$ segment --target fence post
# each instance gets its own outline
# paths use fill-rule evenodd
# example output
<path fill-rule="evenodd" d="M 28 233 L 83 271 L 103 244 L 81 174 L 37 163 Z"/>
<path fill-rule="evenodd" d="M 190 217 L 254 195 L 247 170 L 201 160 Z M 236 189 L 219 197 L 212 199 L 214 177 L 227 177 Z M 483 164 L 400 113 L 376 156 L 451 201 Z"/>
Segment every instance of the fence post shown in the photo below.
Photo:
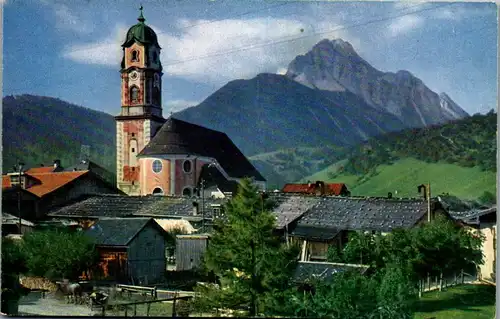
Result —
<path fill-rule="evenodd" d="M 175 292 L 174 295 L 173 303 L 172 312 L 172 318 L 175 318 L 176 316 L 176 306 L 177 292 Z"/>
<path fill-rule="evenodd" d="M 149 317 L 151 303 L 148 303 L 147 306 L 147 316 Z"/>
<path fill-rule="evenodd" d="M 128 311 L 128 305 L 125 305 L 125 317 L 127 317 Z"/>
<path fill-rule="evenodd" d="M 439 281 L 439 291 L 442 291 L 443 283 L 443 274 L 444 273 L 440 272 Z"/>
<path fill-rule="evenodd" d="M 134 317 L 135 317 L 137 313 L 136 309 L 137 311 L 137 304 L 134 304 Z"/>
<path fill-rule="evenodd" d="M 102 317 L 105 317 L 105 305 L 103 305 L 102 308 Z"/>
<path fill-rule="evenodd" d="M 431 280 L 429 272 L 427 275 L 427 283 L 428 289 L 430 292 L 431 288 Z"/>

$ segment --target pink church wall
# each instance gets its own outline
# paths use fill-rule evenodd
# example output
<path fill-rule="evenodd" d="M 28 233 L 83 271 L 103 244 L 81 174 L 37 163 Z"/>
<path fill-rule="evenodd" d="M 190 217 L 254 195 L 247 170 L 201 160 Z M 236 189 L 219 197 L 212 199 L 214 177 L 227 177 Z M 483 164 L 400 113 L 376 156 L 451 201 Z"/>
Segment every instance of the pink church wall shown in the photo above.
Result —
<path fill-rule="evenodd" d="M 145 158 L 140 160 L 141 170 L 141 194 L 146 195 L 151 194 L 155 188 L 160 187 L 163 191 L 165 195 L 170 194 L 170 160 L 160 159 L 162 164 L 162 168 L 161 172 L 157 173 L 153 172 L 152 168 L 152 164 L 157 159 Z"/>
<path fill-rule="evenodd" d="M 176 159 L 175 162 L 175 195 L 182 195 L 183 189 L 186 187 L 191 187 L 192 189 L 196 187 L 196 184 L 201 173 L 201 169 L 203 165 L 209 163 L 209 161 L 205 161 L 197 159 L 192 159 L 192 169 L 190 173 L 184 173 L 183 166 L 185 159 Z"/>

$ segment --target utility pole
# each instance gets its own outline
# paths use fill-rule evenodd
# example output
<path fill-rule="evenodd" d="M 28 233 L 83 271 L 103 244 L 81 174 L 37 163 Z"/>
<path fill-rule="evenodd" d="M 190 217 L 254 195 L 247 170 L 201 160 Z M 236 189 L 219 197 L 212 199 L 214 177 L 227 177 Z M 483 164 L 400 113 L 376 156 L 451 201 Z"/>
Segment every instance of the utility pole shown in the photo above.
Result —
<path fill-rule="evenodd" d="M 204 185 L 205 181 L 202 177 L 201 181 L 201 185 L 202 199 L 202 230 L 204 234 L 205 232 L 205 217 L 204 200 Z"/>
<path fill-rule="evenodd" d="M 21 178 L 22 174 L 22 171 L 24 164 L 25 163 L 19 162 L 18 163 L 15 167 L 14 165 L 14 170 L 18 172 L 18 198 L 18 215 L 19 221 L 18 219 L 19 225 L 19 234 L 22 235 L 22 231 L 21 228 L 22 224 L 21 211 L 21 206 L 22 186 Z"/>
<path fill-rule="evenodd" d="M 428 209 L 428 222 L 432 221 L 431 220 L 431 189 L 430 182 L 428 183 L 427 192 Z"/>

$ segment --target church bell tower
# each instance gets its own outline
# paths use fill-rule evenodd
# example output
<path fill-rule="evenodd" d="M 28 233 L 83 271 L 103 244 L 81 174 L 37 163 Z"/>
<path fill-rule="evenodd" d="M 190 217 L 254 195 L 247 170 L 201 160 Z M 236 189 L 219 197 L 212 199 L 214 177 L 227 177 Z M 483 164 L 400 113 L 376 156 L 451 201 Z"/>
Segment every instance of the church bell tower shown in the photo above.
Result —
<path fill-rule="evenodd" d="M 121 64 L 121 113 L 115 117 L 117 132 L 117 187 L 128 195 L 140 195 L 140 167 L 137 155 L 148 143 L 165 121 L 162 115 L 161 98 L 161 90 L 162 66 L 160 60 L 160 47 L 157 40 L 157 36 L 153 29 L 146 25 L 141 6 L 138 22 L 128 30 L 125 41 L 122 45 L 123 51 L 123 56 Z"/>

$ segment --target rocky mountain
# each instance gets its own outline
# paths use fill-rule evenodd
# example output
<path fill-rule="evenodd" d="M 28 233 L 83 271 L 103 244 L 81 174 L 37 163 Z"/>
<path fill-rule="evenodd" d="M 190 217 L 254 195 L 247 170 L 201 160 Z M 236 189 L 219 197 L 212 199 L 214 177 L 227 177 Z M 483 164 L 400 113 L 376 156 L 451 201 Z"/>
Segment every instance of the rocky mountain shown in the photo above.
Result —
<path fill-rule="evenodd" d="M 324 91 L 341 92 L 349 91 L 355 94 L 369 105 L 379 110 L 387 111 L 399 118 L 407 127 L 420 127 L 441 123 L 469 116 L 466 112 L 444 93 L 438 94 L 429 89 L 422 81 L 407 71 L 399 71 L 395 73 L 380 71 L 371 66 L 368 62 L 358 55 L 350 43 L 340 39 L 330 40 L 325 39 L 316 44 L 312 49 L 304 55 L 297 56 L 289 65 L 286 76 L 308 87 Z"/>
<path fill-rule="evenodd" d="M 348 91 L 322 91 L 305 86 L 283 75 L 269 74 L 261 74 L 250 80 L 238 80 L 230 82 L 214 93 L 197 106 L 186 109 L 174 115 L 176 118 L 225 132 L 247 156 L 300 146 L 310 146 L 315 147 L 327 145 L 345 146 L 355 144 L 370 137 L 401 129 L 406 127 L 397 117 L 384 110 L 371 107 L 363 99 Z"/>

